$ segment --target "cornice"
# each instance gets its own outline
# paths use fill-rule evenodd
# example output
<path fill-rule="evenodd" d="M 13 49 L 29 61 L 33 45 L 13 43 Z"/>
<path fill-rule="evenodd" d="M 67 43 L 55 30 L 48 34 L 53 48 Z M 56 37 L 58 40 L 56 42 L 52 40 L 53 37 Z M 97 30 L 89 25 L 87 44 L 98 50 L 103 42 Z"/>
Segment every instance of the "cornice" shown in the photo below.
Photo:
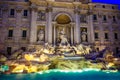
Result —
<path fill-rule="evenodd" d="M 108 9 L 96 8 L 95 7 L 94 11 L 98 11 L 105 12 L 120 12 L 120 10 L 116 10 Z"/>
<path fill-rule="evenodd" d="M 31 4 L 28 2 L 24 2 L 12 1 L 1 1 L 0 4 L 4 4 L 15 5 L 20 5 L 29 6 Z"/>
<path fill-rule="evenodd" d="M 59 7 L 63 8 L 67 8 L 72 9 L 77 7 L 79 10 L 82 6 L 83 9 L 88 9 L 88 4 L 83 4 L 80 2 L 59 2 L 51 0 L 41 0 L 43 1 L 39 0 L 30 0 L 30 2 L 35 4 L 39 6 L 46 6 L 46 7 L 50 5 L 53 7 L 57 7 L 61 8 Z"/>
<path fill-rule="evenodd" d="M 40 1 L 42 0 L 30 0 L 30 2 L 39 6 L 47 6 L 47 4 L 46 0 L 42 1 L 44 0 Z"/>

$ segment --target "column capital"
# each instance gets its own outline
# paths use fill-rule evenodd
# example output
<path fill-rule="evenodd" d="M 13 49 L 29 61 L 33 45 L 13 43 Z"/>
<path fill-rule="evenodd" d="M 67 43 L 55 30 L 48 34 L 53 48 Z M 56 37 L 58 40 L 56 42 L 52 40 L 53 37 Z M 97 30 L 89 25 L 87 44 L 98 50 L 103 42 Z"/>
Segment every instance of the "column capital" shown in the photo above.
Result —
<path fill-rule="evenodd" d="M 22 6 L 17 6 L 16 8 L 16 12 L 21 12 L 23 8 Z"/>
<path fill-rule="evenodd" d="M 81 5 L 83 3 L 76 1 L 74 2 L 73 3 L 74 7 L 77 7 Z"/>
<path fill-rule="evenodd" d="M 46 10 L 46 12 L 52 12 L 53 8 L 52 10 L 52 7 L 47 7 Z"/>
<path fill-rule="evenodd" d="M 77 8 L 75 8 L 74 11 L 75 14 L 80 14 L 80 10 Z"/>
<path fill-rule="evenodd" d="M 3 10 L 3 12 L 7 12 L 8 10 L 7 6 L 6 8 L 1 9 Z"/>
<path fill-rule="evenodd" d="M 16 12 L 20 13 L 22 10 L 23 9 L 18 9 L 20 8 L 16 9 Z"/>
<path fill-rule="evenodd" d="M 80 12 L 80 10 L 79 10 L 81 7 L 81 2 L 80 2 L 74 1 L 76 2 L 73 2 L 74 9 L 74 13 L 75 13 L 79 14 Z"/>
<path fill-rule="evenodd" d="M 52 6 L 54 2 L 54 0 L 46 0 L 48 6 Z"/>
<path fill-rule="evenodd" d="M 38 10 L 37 5 L 32 3 L 32 6 L 31 4 L 30 8 L 32 11 L 37 11 Z"/>
<path fill-rule="evenodd" d="M 88 10 L 88 13 L 86 14 L 91 15 L 93 14 L 93 10 Z"/>
<path fill-rule="evenodd" d="M 88 15 L 94 14 L 93 13 L 93 12 L 95 4 L 91 3 L 89 3 L 88 6 L 89 6 Z"/>
<path fill-rule="evenodd" d="M 54 0 L 46 0 L 47 4 L 46 12 L 52 12 L 53 8 L 52 10 L 52 6 L 54 2 Z"/>
<path fill-rule="evenodd" d="M 54 21 L 51 23 L 55 24 L 58 22 Z"/>
<path fill-rule="evenodd" d="M 75 22 L 72 22 L 69 24 L 74 25 L 75 25 Z"/>
<path fill-rule="evenodd" d="M 88 4 L 90 9 L 94 9 L 95 4 L 91 3 Z"/>

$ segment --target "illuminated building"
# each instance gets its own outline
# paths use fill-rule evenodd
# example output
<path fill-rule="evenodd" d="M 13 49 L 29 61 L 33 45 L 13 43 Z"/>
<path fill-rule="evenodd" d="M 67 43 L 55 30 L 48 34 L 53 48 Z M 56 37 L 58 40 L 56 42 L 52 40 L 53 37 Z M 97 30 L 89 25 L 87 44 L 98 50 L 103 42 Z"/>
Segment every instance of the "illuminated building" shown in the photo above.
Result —
<path fill-rule="evenodd" d="M 29 0 L 31 1 L 25 0 L 0 0 L 0 51 L 4 53 L 10 54 L 17 50 L 21 49 L 26 50 L 27 47 L 32 44 L 33 45 L 39 44 L 47 42 L 51 44 L 55 45 L 59 43 L 59 36 L 61 31 L 63 31 L 68 41 L 71 45 L 83 43 L 84 44 L 89 44 L 94 46 L 97 50 L 101 50 L 105 47 L 109 47 L 112 50 L 117 52 L 119 50 L 120 46 L 120 22 L 119 24 L 120 18 L 120 12 L 117 5 L 105 4 L 97 3 L 93 3 L 92 4 L 90 0 L 42 0 Z"/>

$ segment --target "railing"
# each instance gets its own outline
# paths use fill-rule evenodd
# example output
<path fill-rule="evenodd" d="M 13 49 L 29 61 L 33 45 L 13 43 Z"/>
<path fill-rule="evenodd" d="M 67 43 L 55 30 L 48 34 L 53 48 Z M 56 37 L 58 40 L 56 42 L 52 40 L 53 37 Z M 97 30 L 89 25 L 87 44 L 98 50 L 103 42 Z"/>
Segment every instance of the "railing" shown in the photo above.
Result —
<path fill-rule="evenodd" d="M 29 41 L 30 40 L 26 37 L 20 37 L 22 38 L 18 41 L 21 43 L 28 43 Z"/>
<path fill-rule="evenodd" d="M 95 41 L 101 41 L 99 39 L 95 39 Z"/>
<path fill-rule="evenodd" d="M 46 18 L 37 18 L 37 21 L 46 21 Z"/>
<path fill-rule="evenodd" d="M 99 22 L 97 20 L 93 20 L 93 22 Z"/>
<path fill-rule="evenodd" d="M 109 39 L 105 39 L 105 41 L 111 41 Z"/>
<path fill-rule="evenodd" d="M 9 18 L 15 18 L 15 15 L 9 15 Z"/>
<path fill-rule="evenodd" d="M 112 21 L 113 24 L 117 24 L 117 21 Z"/>
<path fill-rule="evenodd" d="M 82 21 L 81 19 L 81 23 L 87 23 L 87 21 L 82 20 L 84 21 Z"/>
<path fill-rule="evenodd" d="M 13 40 L 13 37 L 7 37 L 7 40 Z"/>
<path fill-rule="evenodd" d="M 21 37 L 21 40 L 27 40 L 27 37 Z"/>
<path fill-rule="evenodd" d="M 14 42 L 14 38 L 12 37 L 6 37 L 5 40 L 5 42 L 12 43 Z"/>
<path fill-rule="evenodd" d="M 23 16 L 21 17 L 27 19 L 29 17 L 27 16 Z"/>
<path fill-rule="evenodd" d="M 108 23 L 107 19 L 105 22 L 104 20 L 101 22 L 106 23 Z"/>
<path fill-rule="evenodd" d="M 29 41 L 30 40 L 26 37 L 21 37 L 17 43 L 28 43 Z M 13 37 L 7 37 L 6 36 L 5 41 L 11 43 L 16 43 L 15 38 Z"/>

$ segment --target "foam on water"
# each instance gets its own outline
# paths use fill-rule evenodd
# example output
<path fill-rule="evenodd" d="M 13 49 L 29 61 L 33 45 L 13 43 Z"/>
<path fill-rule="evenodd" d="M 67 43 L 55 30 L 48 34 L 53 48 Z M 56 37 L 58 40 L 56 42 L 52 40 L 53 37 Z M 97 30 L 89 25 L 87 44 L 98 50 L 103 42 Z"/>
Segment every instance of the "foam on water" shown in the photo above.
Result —
<path fill-rule="evenodd" d="M 99 69 L 91 69 L 75 70 L 60 70 L 54 69 L 56 70 L 51 70 L 43 71 L 35 73 L 27 74 L 12 74 L 8 75 L 2 74 L 0 76 L 0 80 L 120 80 L 120 72 L 115 72 L 115 73 L 107 71 L 107 72 L 100 71 Z"/>

